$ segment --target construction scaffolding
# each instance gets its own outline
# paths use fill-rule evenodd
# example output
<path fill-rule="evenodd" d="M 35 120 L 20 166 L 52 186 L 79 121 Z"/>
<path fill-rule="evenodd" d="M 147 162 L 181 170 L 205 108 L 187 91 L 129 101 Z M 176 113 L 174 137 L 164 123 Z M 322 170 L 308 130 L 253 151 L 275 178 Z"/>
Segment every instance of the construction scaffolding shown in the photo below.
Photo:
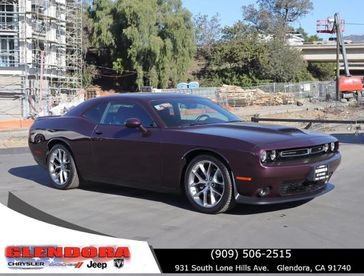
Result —
<path fill-rule="evenodd" d="M 82 87 L 82 0 L 7 0 L 0 2 L 0 35 L 1 43 L 0 66 L 0 75 L 12 77 L 17 86 L 16 96 L 21 97 L 21 117 L 29 117 L 41 115 L 48 115 L 51 108 L 59 103 L 72 99 Z M 0 97 L 4 94 L 8 97 L 15 93 L 14 86 L 8 92 L 0 85 Z"/>

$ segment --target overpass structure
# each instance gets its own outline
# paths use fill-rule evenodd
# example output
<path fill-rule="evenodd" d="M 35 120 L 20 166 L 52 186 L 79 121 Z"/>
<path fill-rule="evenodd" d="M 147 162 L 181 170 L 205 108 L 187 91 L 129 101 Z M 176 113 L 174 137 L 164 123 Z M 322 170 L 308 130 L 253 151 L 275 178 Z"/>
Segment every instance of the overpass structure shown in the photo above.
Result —
<path fill-rule="evenodd" d="M 305 61 L 322 62 L 336 62 L 336 43 L 324 43 L 322 44 L 306 44 L 294 47 L 302 52 L 302 55 Z M 346 48 L 349 65 L 350 72 L 354 75 L 364 75 L 364 43 L 352 43 L 350 44 L 345 44 Z M 343 71 L 343 64 L 342 55 L 340 55 L 340 59 L 342 67 L 341 68 Z"/>

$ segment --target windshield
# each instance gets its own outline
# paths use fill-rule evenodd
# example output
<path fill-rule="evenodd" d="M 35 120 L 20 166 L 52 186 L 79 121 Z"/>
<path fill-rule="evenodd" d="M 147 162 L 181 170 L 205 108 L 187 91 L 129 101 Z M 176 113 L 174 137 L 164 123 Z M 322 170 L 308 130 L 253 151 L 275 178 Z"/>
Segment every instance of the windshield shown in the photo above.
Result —
<path fill-rule="evenodd" d="M 174 128 L 189 126 L 233 122 L 237 122 L 241 121 L 238 117 L 227 111 L 217 104 L 207 99 L 201 98 L 177 98 L 173 99 L 167 99 L 156 101 L 152 101 L 152 105 L 167 127 Z"/>

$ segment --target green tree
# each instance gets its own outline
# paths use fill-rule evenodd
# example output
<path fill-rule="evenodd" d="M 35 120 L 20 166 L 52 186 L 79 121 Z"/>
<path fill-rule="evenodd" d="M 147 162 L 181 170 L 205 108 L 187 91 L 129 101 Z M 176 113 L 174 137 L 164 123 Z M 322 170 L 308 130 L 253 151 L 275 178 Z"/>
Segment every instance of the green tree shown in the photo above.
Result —
<path fill-rule="evenodd" d="M 312 79 L 312 77 L 307 70 L 307 66 L 302 57 L 299 51 L 284 44 L 279 40 L 273 39 L 267 43 L 267 51 L 265 52 L 266 56 L 262 59 L 260 59 L 264 62 L 260 64 L 260 68 L 259 72 L 261 73 L 260 78 L 264 79 L 268 79 L 275 82 L 293 82 Z"/>
<path fill-rule="evenodd" d="M 92 65 L 85 63 L 83 67 L 82 78 L 82 83 L 84 88 L 88 88 L 92 83 L 94 79 L 97 72 L 96 68 Z"/>
<path fill-rule="evenodd" d="M 83 59 L 86 60 L 83 64 L 82 77 L 82 81 L 83 87 L 87 88 L 87 87 L 91 85 L 95 77 L 96 73 L 97 73 L 95 68 L 89 64 L 87 63 L 87 57 L 88 51 L 91 46 L 91 40 L 90 38 L 93 30 L 92 29 L 92 19 L 90 16 L 90 9 L 89 11 L 90 6 L 87 4 L 83 4 L 84 11 L 82 15 L 83 28 L 82 33 L 82 51 Z"/>
<path fill-rule="evenodd" d="M 158 0 L 159 14 L 161 14 L 158 21 L 159 35 L 163 41 L 162 54 L 161 59 L 156 68 L 160 75 L 159 80 L 160 87 L 165 88 L 168 86 L 173 87 L 179 82 L 186 80 L 188 70 L 193 60 L 194 55 L 196 51 L 196 43 L 194 35 L 194 26 L 191 13 L 187 9 L 183 8 L 181 0 Z"/>
<path fill-rule="evenodd" d="M 203 84 L 210 84 L 219 85 L 223 83 L 244 86 L 249 86 L 264 82 L 290 82 L 313 79 L 307 70 L 307 66 L 300 54 L 297 50 L 286 45 L 282 40 L 273 38 L 268 41 L 264 40 L 260 34 L 253 28 L 240 21 L 230 27 L 225 27 L 222 31 L 221 39 L 213 48 L 211 56 L 207 61 L 206 67 L 202 70 L 199 76 Z"/>
<path fill-rule="evenodd" d="M 211 56 L 207 60 L 206 66 L 201 72 L 200 77 L 203 84 L 220 85 L 224 83 L 243 86 L 249 86 L 254 84 L 259 81 L 256 76 L 257 76 L 258 65 L 263 54 L 266 50 L 265 44 L 259 41 L 257 32 L 250 32 L 249 27 L 240 22 L 239 22 L 230 27 L 225 27 L 222 31 L 221 39 L 216 43 L 211 52 Z"/>
<path fill-rule="evenodd" d="M 103 49 L 107 47 L 115 47 L 115 41 L 113 32 L 113 26 L 114 22 L 113 17 L 113 13 L 112 15 L 114 5 L 112 0 L 93 0 L 93 8 L 89 10 L 89 15 L 92 20 L 92 30 L 91 39 L 92 45 L 99 49 Z"/>
<path fill-rule="evenodd" d="M 227 26 L 222 29 L 222 36 L 221 34 L 222 41 L 230 41 L 235 40 L 242 39 L 247 36 L 249 36 L 249 37 L 253 35 L 257 40 L 258 43 L 259 41 L 256 30 L 247 25 L 243 22 L 239 20 L 235 24 L 231 26 Z"/>
<path fill-rule="evenodd" d="M 268 79 L 272 81 L 281 82 L 296 81 L 313 78 L 307 70 L 307 65 L 303 60 L 299 52 L 289 47 L 286 43 L 287 33 L 292 30 L 291 24 L 300 18 L 308 14 L 313 8 L 312 0 L 257 0 L 257 5 L 252 4 L 247 6 L 243 6 L 243 14 L 244 20 L 259 32 L 263 34 L 259 37 L 262 39 L 267 38 L 267 48 L 260 60 L 257 78 L 262 79 Z M 268 39 L 267 35 L 271 35 Z"/>
<path fill-rule="evenodd" d="M 214 45 L 218 40 L 221 34 L 221 28 L 219 14 L 216 14 L 210 18 L 208 15 L 199 14 L 194 17 L 195 31 L 196 42 L 197 46 L 201 51 L 203 55 L 207 55 L 211 54 L 211 50 Z"/>
<path fill-rule="evenodd" d="M 308 66 L 308 70 L 312 75 L 315 78 L 321 81 L 331 80 L 335 79 L 336 73 L 336 64 L 331 62 L 323 63 L 325 62 L 309 62 Z"/>
<path fill-rule="evenodd" d="M 115 1 L 107 0 L 95 0 L 90 15 L 93 21 L 92 26 L 92 44 L 98 51 L 99 61 L 113 68 L 118 74 L 128 76 L 123 85 L 139 91 L 143 85 L 150 85 L 163 88 L 174 85 L 179 81 L 184 80 L 196 49 L 195 44 L 192 17 L 188 10 L 183 8 L 181 0 L 119 0 Z"/>
<path fill-rule="evenodd" d="M 253 4 L 248 5 L 243 7 L 243 16 L 246 21 L 250 23 L 254 26 L 260 31 L 265 33 L 276 34 L 285 34 L 288 29 L 290 24 L 294 22 L 300 18 L 306 15 L 313 9 L 313 5 L 311 0 L 257 0 L 257 5 Z"/>
<path fill-rule="evenodd" d="M 316 41 L 322 41 L 322 39 L 315 34 L 316 35 L 313 35 L 309 36 L 302 27 L 298 28 L 297 27 L 296 32 L 297 32 L 302 34 L 304 38 L 304 42 L 308 43 L 312 43 Z"/>

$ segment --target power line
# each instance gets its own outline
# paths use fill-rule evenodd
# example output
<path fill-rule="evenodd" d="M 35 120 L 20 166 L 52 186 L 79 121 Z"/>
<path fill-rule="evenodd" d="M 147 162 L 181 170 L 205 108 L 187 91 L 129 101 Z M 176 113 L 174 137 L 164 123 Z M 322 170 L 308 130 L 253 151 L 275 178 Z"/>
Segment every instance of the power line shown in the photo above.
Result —
<path fill-rule="evenodd" d="M 106 69 L 113 71 L 117 71 L 117 70 L 110 67 L 101 66 L 92 64 L 88 65 L 91 67 Z M 123 70 L 123 72 L 128 73 L 136 73 L 135 69 L 134 71 L 128 70 Z"/>
<path fill-rule="evenodd" d="M 135 73 L 137 72 L 132 72 L 132 73 L 121 75 L 111 75 L 99 74 L 97 73 L 94 75 L 99 76 L 100 76 L 112 78 L 122 78 L 127 77 L 133 75 L 137 74 Z"/>

